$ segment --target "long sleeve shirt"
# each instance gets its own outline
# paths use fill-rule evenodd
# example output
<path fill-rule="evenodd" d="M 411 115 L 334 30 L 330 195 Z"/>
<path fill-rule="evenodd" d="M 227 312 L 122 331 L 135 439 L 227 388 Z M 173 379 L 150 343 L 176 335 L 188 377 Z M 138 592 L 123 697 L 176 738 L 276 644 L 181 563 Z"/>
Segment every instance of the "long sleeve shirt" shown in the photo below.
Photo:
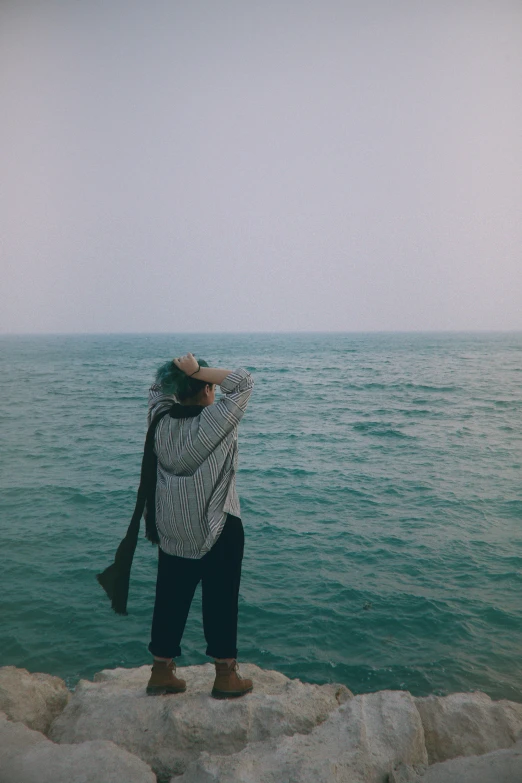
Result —
<path fill-rule="evenodd" d="M 155 435 L 155 453 L 157 457 L 156 522 L 161 549 L 169 554 L 197 560 L 209 551 L 221 533 L 228 513 L 241 517 L 240 503 L 236 488 L 236 475 L 238 464 L 237 430 L 253 389 L 254 381 L 248 370 L 240 368 L 230 373 L 219 386 L 224 395 L 216 402 L 205 407 L 198 416 L 178 419 L 165 416 L 158 424 Z M 165 395 L 159 386 L 153 384 L 149 391 L 148 421 L 177 401 L 175 395 Z"/>

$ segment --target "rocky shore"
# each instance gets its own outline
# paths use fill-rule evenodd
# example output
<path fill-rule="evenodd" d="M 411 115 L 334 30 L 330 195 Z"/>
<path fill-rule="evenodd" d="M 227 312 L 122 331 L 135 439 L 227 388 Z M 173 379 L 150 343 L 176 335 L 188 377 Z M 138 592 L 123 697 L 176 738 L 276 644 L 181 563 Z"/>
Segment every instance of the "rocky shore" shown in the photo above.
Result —
<path fill-rule="evenodd" d="M 215 668 L 208 664 L 178 669 L 188 686 L 185 694 L 149 698 L 144 691 L 151 668 L 103 670 L 92 681 L 81 680 L 72 694 L 61 679 L 8 666 L 0 669 L 0 783 L 522 783 L 522 704 L 506 701 L 493 701 L 483 693 L 459 693 L 441 697 L 416 698 L 406 691 L 384 691 L 353 696 L 344 685 L 311 685 L 244 663 L 240 672 L 255 681 L 254 692 L 238 700 L 218 701 L 209 696 Z"/>

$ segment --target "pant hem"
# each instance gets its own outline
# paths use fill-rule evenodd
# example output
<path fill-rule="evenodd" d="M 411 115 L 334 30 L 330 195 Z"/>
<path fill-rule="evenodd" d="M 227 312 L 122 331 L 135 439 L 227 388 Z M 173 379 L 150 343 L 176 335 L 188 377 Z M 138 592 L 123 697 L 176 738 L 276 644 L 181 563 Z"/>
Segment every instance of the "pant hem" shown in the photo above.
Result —
<path fill-rule="evenodd" d="M 179 647 L 175 650 L 173 652 L 165 653 L 165 651 L 159 652 L 151 648 L 151 644 L 149 644 L 148 649 L 150 653 L 154 656 L 164 658 L 175 658 L 181 656 L 181 648 Z"/>

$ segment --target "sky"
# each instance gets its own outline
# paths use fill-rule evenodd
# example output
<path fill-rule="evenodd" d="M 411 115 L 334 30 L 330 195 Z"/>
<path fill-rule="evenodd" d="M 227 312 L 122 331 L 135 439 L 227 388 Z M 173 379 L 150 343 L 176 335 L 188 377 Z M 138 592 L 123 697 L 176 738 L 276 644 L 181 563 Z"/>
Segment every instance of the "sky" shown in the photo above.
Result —
<path fill-rule="evenodd" d="M 0 0 L 0 333 L 212 332 L 522 330 L 522 1 L 513 0 Z"/>

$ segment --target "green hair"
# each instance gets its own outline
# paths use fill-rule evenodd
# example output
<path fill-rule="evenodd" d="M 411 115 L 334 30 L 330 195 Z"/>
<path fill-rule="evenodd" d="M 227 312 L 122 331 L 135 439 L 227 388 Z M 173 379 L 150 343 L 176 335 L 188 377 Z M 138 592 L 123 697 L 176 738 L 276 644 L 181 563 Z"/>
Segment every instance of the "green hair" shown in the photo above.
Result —
<path fill-rule="evenodd" d="M 180 400 L 194 397 L 209 383 L 193 377 L 190 377 L 176 366 L 173 361 L 168 361 L 160 366 L 157 371 L 155 380 L 165 394 L 174 394 Z M 197 359 L 200 368 L 209 366 L 205 360 Z"/>

